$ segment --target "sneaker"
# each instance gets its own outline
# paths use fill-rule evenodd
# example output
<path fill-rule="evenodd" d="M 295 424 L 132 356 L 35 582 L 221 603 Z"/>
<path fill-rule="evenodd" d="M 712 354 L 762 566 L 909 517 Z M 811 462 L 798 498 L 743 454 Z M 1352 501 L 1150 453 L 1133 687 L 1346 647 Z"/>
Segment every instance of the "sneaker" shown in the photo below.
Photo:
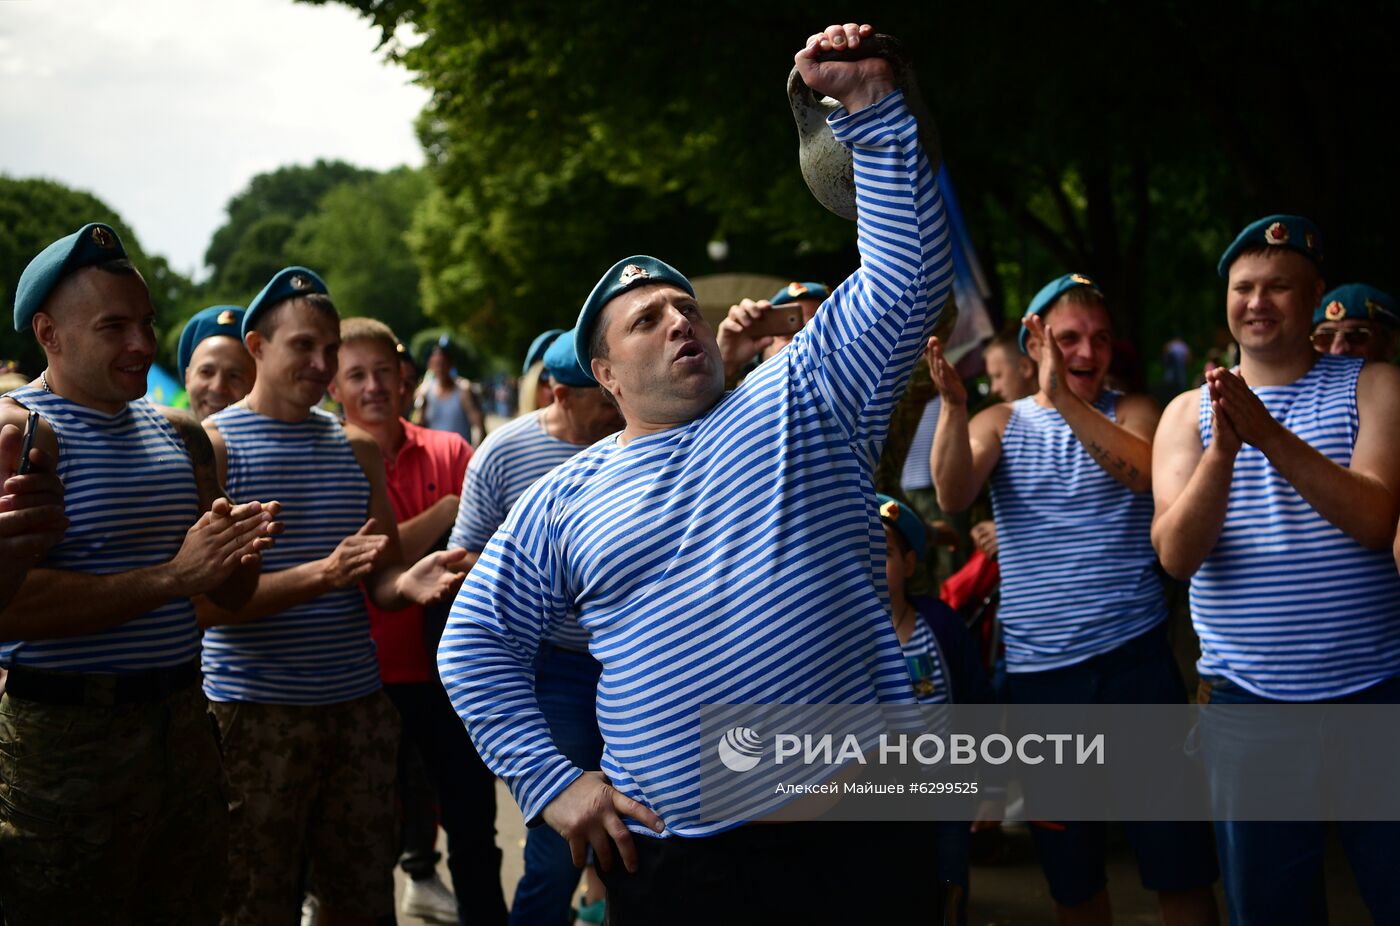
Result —
<path fill-rule="evenodd" d="M 576 922 L 582 924 L 603 924 L 606 905 L 605 899 L 591 902 L 581 902 L 576 914 Z"/>
<path fill-rule="evenodd" d="M 456 924 L 458 920 L 457 901 L 453 894 L 436 874 L 428 878 L 408 881 L 405 888 L 400 908 L 402 914 L 447 924 Z"/>

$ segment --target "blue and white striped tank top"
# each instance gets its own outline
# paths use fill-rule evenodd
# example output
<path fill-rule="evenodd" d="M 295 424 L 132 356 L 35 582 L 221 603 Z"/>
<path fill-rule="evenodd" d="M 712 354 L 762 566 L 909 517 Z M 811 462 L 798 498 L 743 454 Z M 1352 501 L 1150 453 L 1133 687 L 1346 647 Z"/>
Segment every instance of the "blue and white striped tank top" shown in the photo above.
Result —
<path fill-rule="evenodd" d="M 58 474 L 65 486 L 65 507 L 70 523 L 64 536 L 39 565 L 48 568 L 105 575 L 164 564 L 175 557 L 189 529 L 200 516 L 198 493 L 188 452 L 180 436 L 153 403 L 139 398 L 111 416 L 36 387 L 26 385 L 8 395 L 25 407 L 39 412 L 56 433 L 59 446 Z M 61 639 L 0 642 L 0 665 L 19 665 L 80 672 L 129 673 L 188 662 L 198 656 L 199 635 L 190 599 L 180 598 L 113 629 L 100 633 Z"/>
<path fill-rule="evenodd" d="M 950 703 L 952 698 L 946 661 L 929 622 L 915 611 L 913 615 L 915 626 L 909 640 L 900 644 L 916 700 L 921 704 Z"/>
<path fill-rule="evenodd" d="M 458 595 L 437 656 L 441 678 L 485 762 L 507 782 L 529 821 L 581 772 L 555 746 L 535 696 L 531 659 L 541 640 L 571 612 L 590 633 L 590 651 L 602 665 L 595 710 L 605 745 L 601 766 L 617 790 L 653 808 L 667 825 L 666 836 L 702 837 L 744 822 L 703 818 L 699 766 L 701 705 L 756 703 L 914 704 L 910 677 L 893 630 L 884 575 L 885 537 L 872 503 L 874 471 L 893 408 L 936 320 L 952 278 L 943 204 L 900 92 L 866 109 L 830 120 L 835 137 L 854 150 L 861 269 L 841 284 L 793 342 L 709 411 L 689 423 L 621 443 L 609 438 L 577 454 L 526 490 L 486 546 Z"/>
<path fill-rule="evenodd" d="M 464 477 L 458 513 L 448 545 L 480 552 L 503 522 L 516 501 L 531 484 L 586 448 L 554 438 L 543 426 L 544 409 L 517 418 L 489 435 L 472 458 Z M 574 616 L 569 614 L 547 638 L 550 643 L 570 650 L 587 651 L 588 636 Z"/>
<path fill-rule="evenodd" d="M 997 614 L 1003 625 L 1008 672 L 1036 672 L 1067 666 L 1108 651 L 1152 628 L 1168 615 L 1150 536 L 1154 505 L 1151 493 L 1135 493 L 1110 476 L 1089 454 L 1056 409 L 1043 407 L 1031 396 L 1015 401 L 1003 435 L 1001 457 L 990 484 L 999 548 L 1002 600 Z M 1093 406 L 1115 422 L 1120 393 L 1105 390 Z"/>
<path fill-rule="evenodd" d="M 1254 694 L 1287 702 L 1339 698 L 1400 674 L 1400 578 L 1389 550 L 1367 550 L 1317 513 L 1258 449 L 1245 443 L 1236 459 L 1226 517 L 1219 541 L 1190 582 L 1190 600 L 1194 625 L 1201 642 L 1200 674 L 1226 677 Z M 1356 385 L 1363 362 L 1357 358 L 1322 355 L 1307 374 L 1290 385 L 1251 388 L 1276 419 L 1305 442 L 1341 466 L 1349 466 L 1358 430 Z M 1206 387 L 1201 388 L 1198 420 L 1203 447 L 1212 441 L 1212 419 Z"/>
<path fill-rule="evenodd" d="M 228 448 L 227 492 L 234 501 L 280 500 L 284 530 L 263 560 L 264 575 L 327 557 L 342 539 L 358 530 L 368 518 L 370 485 L 336 417 L 317 408 L 302 422 L 283 422 L 234 406 L 212 416 Z M 312 705 L 338 703 L 371 694 L 382 686 L 360 587 L 354 586 L 328 593 L 302 605 L 247 624 L 209 628 L 204 636 L 203 667 L 206 693 L 210 700 Z"/>

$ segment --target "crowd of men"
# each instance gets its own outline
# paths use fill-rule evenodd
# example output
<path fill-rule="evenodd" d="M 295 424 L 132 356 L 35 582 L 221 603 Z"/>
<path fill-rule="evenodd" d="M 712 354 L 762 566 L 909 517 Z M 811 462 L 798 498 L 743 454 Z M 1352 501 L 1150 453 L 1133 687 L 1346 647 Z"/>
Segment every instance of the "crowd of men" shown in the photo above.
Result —
<path fill-rule="evenodd" d="M 1169 644 L 1161 570 L 1189 585 L 1203 703 L 1394 703 L 1400 695 L 1400 373 L 1389 362 L 1400 314 L 1389 295 L 1358 283 L 1327 290 L 1322 232 L 1304 217 L 1275 214 L 1245 227 L 1220 259 L 1226 316 L 1241 359 L 1167 405 L 1113 388 L 1109 297 L 1090 277 L 1069 271 L 1035 295 L 1018 330 L 986 345 L 995 400 L 971 415 L 968 389 L 932 334 L 953 275 L 942 201 L 912 116 L 887 61 L 831 53 L 858 49 L 871 27 L 846 24 L 814 34 L 794 59 L 808 86 L 842 103 L 829 128 L 854 156 L 861 268 L 836 288 L 795 282 L 766 301 L 744 300 L 712 331 L 685 274 L 653 256 L 627 256 L 600 276 L 570 328 L 542 333 L 525 357 L 521 415 L 489 433 L 442 349 L 419 400 L 428 428 L 404 420 L 415 399 L 400 339 L 372 317 L 343 317 L 318 274 L 298 265 L 279 271 L 247 306 L 211 306 L 188 321 L 177 350 L 191 410 L 159 408 L 143 397 L 156 346 L 150 295 L 111 227 L 93 222 L 46 247 L 26 268 L 15 293 L 15 330 L 32 332 L 48 359 L 44 372 L 0 401 L 0 664 L 9 671 L 0 708 L 0 900 L 8 923 L 291 923 L 306 912 L 322 924 L 392 922 L 396 863 L 410 878 L 403 911 L 461 922 L 567 923 L 581 873 L 613 924 L 701 922 L 716 908 L 740 922 L 959 922 L 966 909 L 969 824 L 886 823 L 715 821 L 700 814 L 695 713 L 709 703 L 1172 704 L 1189 697 Z M 1321 824 L 1222 822 L 1124 825 L 1165 924 L 1218 923 L 1214 884 L 1222 878 L 1232 924 L 1324 923 Z M 999 570 L 1004 669 L 996 684 L 958 612 L 907 587 L 941 535 L 909 502 L 919 493 L 940 512 L 960 513 L 989 492 L 994 518 L 971 529 L 976 546 Z M 1103 823 L 1034 821 L 1030 828 L 1060 923 L 1110 923 Z M 1398 823 L 1350 821 L 1338 828 L 1360 891 L 1377 922 L 1400 922 L 1400 892 L 1391 876 Z M 914 444 L 909 501 L 875 493 L 874 476 L 895 405 L 921 362 L 938 389 Z M 507 783 L 529 825 L 523 877 L 507 910 L 494 827 L 496 777 Z M 800 333 L 767 335 L 767 312 L 800 305 Z M 455 900 L 436 877 L 436 827 L 443 828 Z"/>

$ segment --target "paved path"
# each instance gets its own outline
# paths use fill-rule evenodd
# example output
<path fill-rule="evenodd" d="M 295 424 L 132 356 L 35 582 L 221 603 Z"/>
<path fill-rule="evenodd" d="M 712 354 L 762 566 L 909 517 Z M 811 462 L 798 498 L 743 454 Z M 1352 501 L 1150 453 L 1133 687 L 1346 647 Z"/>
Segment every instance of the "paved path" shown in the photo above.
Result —
<path fill-rule="evenodd" d="M 974 866 L 971 874 L 972 884 L 968 926 L 1048 926 L 1053 920 L 1048 893 L 1035 861 L 1029 837 L 1023 826 L 1007 827 L 1006 856 L 1000 864 Z M 1117 926 L 1156 926 L 1160 923 L 1154 895 L 1141 887 L 1132 853 L 1119 839 L 1111 846 L 1109 864 L 1109 887 Z M 503 852 L 502 881 L 508 903 L 521 874 L 525 831 L 522 816 L 505 786 L 497 781 L 497 841 Z M 1331 922 L 1353 926 L 1372 922 L 1361 902 L 1336 838 L 1330 842 L 1327 860 L 1327 876 Z M 417 926 L 425 921 L 410 917 L 399 917 L 404 926 Z M 401 895 L 403 884 L 402 871 L 396 873 L 396 891 Z M 451 884 L 445 865 L 438 866 L 444 883 Z"/>

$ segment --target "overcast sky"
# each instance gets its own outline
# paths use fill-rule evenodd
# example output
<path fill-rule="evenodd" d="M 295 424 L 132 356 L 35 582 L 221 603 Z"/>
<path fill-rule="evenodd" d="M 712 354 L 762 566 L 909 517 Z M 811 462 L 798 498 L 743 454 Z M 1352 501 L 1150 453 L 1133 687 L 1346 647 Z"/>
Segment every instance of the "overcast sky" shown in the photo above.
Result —
<path fill-rule="evenodd" d="M 164 255 L 182 272 L 200 275 L 203 254 L 213 232 L 224 220 L 224 205 L 253 175 L 282 166 L 333 157 L 376 169 L 423 162 L 411 124 L 428 98 L 403 69 L 383 63 L 375 48 L 378 31 L 343 5 L 312 6 L 281 0 L 0 0 L 0 172 L 15 177 L 43 176 L 92 193 L 112 206 L 133 229 L 145 251 Z"/>

